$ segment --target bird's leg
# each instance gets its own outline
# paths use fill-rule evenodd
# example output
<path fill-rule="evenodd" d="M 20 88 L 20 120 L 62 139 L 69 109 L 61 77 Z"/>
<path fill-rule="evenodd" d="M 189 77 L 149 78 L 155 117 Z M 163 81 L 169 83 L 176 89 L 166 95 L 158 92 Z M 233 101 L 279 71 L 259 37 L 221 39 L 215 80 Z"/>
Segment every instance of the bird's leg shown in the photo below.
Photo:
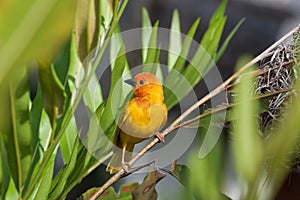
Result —
<path fill-rule="evenodd" d="M 157 132 L 153 135 L 156 135 L 154 136 L 158 138 L 160 142 L 164 144 L 165 143 L 164 136 L 164 135 L 159 132 Z"/>
<path fill-rule="evenodd" d="M 121 159 L 122 169 L 126 172 L 124 173 L 129 173 L 130 169 L 130 167 L 126 161 L 125 163 L 125 158 L 126 146 L 123 147 L 122 156 L 122 161 Z"/>

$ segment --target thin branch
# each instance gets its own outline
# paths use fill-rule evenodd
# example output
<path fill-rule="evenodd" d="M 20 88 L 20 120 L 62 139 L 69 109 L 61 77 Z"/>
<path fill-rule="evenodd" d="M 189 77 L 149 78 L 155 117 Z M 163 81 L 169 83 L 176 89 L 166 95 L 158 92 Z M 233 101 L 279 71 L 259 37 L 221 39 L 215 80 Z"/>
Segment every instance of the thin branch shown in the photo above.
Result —
<path fill-rule="evenodd" d="M 250 67 L 252 66 L 263 58 L 271 51 L 289 37 L 299 29 L 299 26 L 298 26 L 289 32 L 263 52 L 248 63 L 241 68 L 231 76 L 222 84 L 218 86 L 218 87 L 201 99 L 188 109 L 181 115 L 172 123 L 161 133 L 164 137 L 170 133 L 174 130 L 175 130 L 179 123 L 183 120 L 191 113 L 201 105 L 208 101 L 210 99 L 222 92 L 226 90 L 226 88 L 234 79 L 238 78 L 240 74 Z M 90 199 L 91 200 L 95 200 L 109 187 L 114 183 L 120 179 L 125 173 L 126 172 L 122 169 L 115 174 L 106 182 L 99 189 Z M 141 157 L 157 143 L 159 142 L 159 138 L 155 138 L 147 145 L 133 158 L 128 162 L 128 166 L 131 166 Z"/>

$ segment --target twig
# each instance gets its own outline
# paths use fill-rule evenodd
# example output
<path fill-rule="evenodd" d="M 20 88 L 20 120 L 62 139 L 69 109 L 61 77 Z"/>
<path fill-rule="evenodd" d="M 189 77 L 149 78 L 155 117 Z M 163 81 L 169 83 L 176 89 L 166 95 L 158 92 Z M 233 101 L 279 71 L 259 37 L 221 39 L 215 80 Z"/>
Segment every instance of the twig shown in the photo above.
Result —
<path fill-rule="evenodd" d="M 222 84 L 218 86 L 218 87 L 201 99 L 188 109 L 181 115 L 170 125 L 161 133 L 164 137 L 170 133 L 177 128 L 176 127 L 176 126 L 198 107 L 206 102 L 218 94 L 226 90 L 226 86 L 227 86 L 243 72 L 266 56 L 264 55 L 268 53 L 272 50 L 293 34 L 295 32 L 299 29 L 299 26 L 298 26 L 289 32 L 263 52 L 248 63 L 241 68 L 231 76 Z M 91 200 L 95 200 L 110 186 L 117 181 L 124 175 L 125 171 L 122 169 L 115 174 L 106 182 L 99 189 L 90 199 Z M 133 159 L 128 162 L 128 166 L 131 166 L 141 157 L 157 143 L 159 142 L 159 138 L 154 138 L 151 142 L 142 149 Z"/>

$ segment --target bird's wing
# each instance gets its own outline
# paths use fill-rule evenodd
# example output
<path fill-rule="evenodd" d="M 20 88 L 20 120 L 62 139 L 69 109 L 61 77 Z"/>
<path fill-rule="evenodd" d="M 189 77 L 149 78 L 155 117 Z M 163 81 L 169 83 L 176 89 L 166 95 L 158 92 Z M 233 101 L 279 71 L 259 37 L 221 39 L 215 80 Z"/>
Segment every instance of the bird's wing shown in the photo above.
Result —
<path fill-rule="evenodd" d="M 129 114 L 130 113 L 126 112 L 126 109 L 127 105 L 125 105 L 121 111 L 118 118 L 116 128 L 114 135 L 114 139 L 113 143 L 117 145 L 117 147 L 119 143 L 120 145 L 120 132 L 123 131 L 119 128 L 122 127 L 124 123 L 125 123 L 129 116 Z M 119 147 L 122 148 L 124 147 Z"/>
<path fill-rule="evenodd" d="M 165 105 L 166 104 L 155 104 L 151 106 L 150 112 L 151 122 L 149 126 L 148 125 L 148 129 L 152 130 L 152 132 L 158 131 L 161 127 L 165 125 L 167 121 L 167 109 Z"/>

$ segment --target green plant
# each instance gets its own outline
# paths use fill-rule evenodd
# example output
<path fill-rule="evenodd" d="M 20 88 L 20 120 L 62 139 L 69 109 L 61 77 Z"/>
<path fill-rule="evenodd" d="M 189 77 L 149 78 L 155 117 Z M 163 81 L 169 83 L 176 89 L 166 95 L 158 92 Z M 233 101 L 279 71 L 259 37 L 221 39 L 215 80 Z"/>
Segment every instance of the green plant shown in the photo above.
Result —
<path fill-rule="evenodd" d="M 77 1 L 77 10 L 75 0 L 57 1 L 45 1 L 31 0 L 31 2 L 20 2 L 0 7 L 1 14 L 6 20 L 0 20 L 0 58 L 1 62 L 0 77 L 0 120 L 0 147 L 1 151 L 0 168 L 0 193 L 2 199 L 64 199 L 73 187 L 111 155 L 111 147 L 104 138 L 111 138 L 116 125 L 112 105 L 119 107 L 131 96 L 129 90 L 118 81 L 123 77 L 131 76 L 126 54 L 126 47 L 120 35 L 119 21 L 128 1 L 88 1 L 81 0 Z M 241 20 L 220 46 L 220 41 L 226 20 L 225 11 L 227 1 L 223 0 L 213 15 L 208 28 L 200 43 L 201 47 L 196 50 L 190 63 L 185 64 L 185 58 L 189 55 L 192 41 L 201 19 L 196 20 L 189 30 L 185 39 L 180 34 L 180 23 L 178 11 L 174 11 L 171 26 L 168 57 L 168 76 L 163 77 L 160 60 L 161 46 L 157 44 L 158 22 L 153 25 L 145 8 L 143 9 L 142 54 L 143 71 L 151 71 L 165 83 L 165 101 L 169 109 L 173 108 L 202 78 L 213 66 L 211 60 L 217 62 L 223 54 L 233 36 L 243 21 Z M 235 135 L 237 141 L 234 152 L 244 149 L 237 157 L 237 171 L 242 174 L 249 189 L 244 197 L 250 198 L 265 195 L 262 191 L 259 195 L 256 185 L 264 158 L 274 155 L 274 149 L 281 145 L 283 127 L 279 128 L 278 132 L 264 149 L 255 131 L 256 124 L 251 115 L 262 111 L 256 109 L 255 100 L 245 103 L 228 105 L 205 112 L 190 121 L 180 122 L 190 113 L 191 108 L 171 124 L 170 129 L 164 131 L 165 136 L 177 128 L 186 126 L 193 122 L 203 128 L 209 124 L 211 114 L 234 107 L 232 119 L 242 113 L 242 117 L 234 129 Z M 161 169 L 181 182 L 196 198 L 227 198 L 220 193 L 221 176 L 224 172 L 218 167 L 222 162 L 224 145 L 221 139 L 210 154 L 204 159 L 196 159 L 191 153 L 190 169 L 174 162 L 170 170 Z M 104 98 L 95 72 L 106 50 L 110 51 L 111 86 L 107 99 Z M 131 194 L 128 189 L 137 195 L 149 185 L 155 185 L 164 177 L 158 170 L 154 170 L 147 176 L 142 184 L 132 183 L 122 187 L 125 191 L 120 197 L 131 199 Z M 290 114 L 287 123 L 291 137 L 272 164 L 275 170 L 294 145 L 293 140 L 297 135 L 297 130 L 292 129 L 298 116 L 298 112 Z M 89 120 L 88 137 L 80 139 L 81 129 L 76 126 L 75 111 L 81 101 L 87 107 Z M 38 70 L 37 90 L 35 95 L 30 95 L 29 75 L 32 69 Z M 53 178 L 54 162 L 58 151 L 61 151 L 64 165 Z M 277 179 L 269 179 L 266 186 L 277 188 L 286 173 L 286 169 L 281 169 Z M 242 102 L 250 98 L 244 89 L 249 86 L 243 80 L 238 90 Z M 225 88 L 218 88 L 205 98 L 198 101 L 193 107 L 198 107 Z M 252 167 L 242 167 L 245 154 L 251 160 Z M 124 170 L 115 175 L 115 180 L 108 183 L 102 191 L 124 175 Z M 251 149 L 253 145 L 258 146 L 256 149 L 259 155 L 264 150 L 263 157 L 254 155 Z M 226 81 L 227 85 L 241 74 L 241 70 Z M 99 192 L 98 188 L 83 195 L 87 198 Z M 250 141 L 244 145 L 245 135 L 239 135 L 244 129 L 248 130 L 246 139 Z M 109 187 L 110 195 L 107 199 L 117 198 L 113 190 Z M 113 95 L 114 90 L 119 91 L 120 98 L 116 99 Z M 151 188 L 147 196 L 156 194 L 155 188 Z M 158 142 L 154 142 L 144 148 L 149 149 Z M 94 152 L 88 152 L 86 145 L 93 148 Z M 275 177 L 276 171 L 270 171 L 270 177 Z M 140 153 L 131 164 L 144 154 Z M 258 98 L 266 98 L 275 94 L 270 94 Z M 206 182 L 210 187 L 204 189 Z M 296 101 L 294 108 L 299 108 Z M 106 135 L 98 135 L 102 131 Z"/>

